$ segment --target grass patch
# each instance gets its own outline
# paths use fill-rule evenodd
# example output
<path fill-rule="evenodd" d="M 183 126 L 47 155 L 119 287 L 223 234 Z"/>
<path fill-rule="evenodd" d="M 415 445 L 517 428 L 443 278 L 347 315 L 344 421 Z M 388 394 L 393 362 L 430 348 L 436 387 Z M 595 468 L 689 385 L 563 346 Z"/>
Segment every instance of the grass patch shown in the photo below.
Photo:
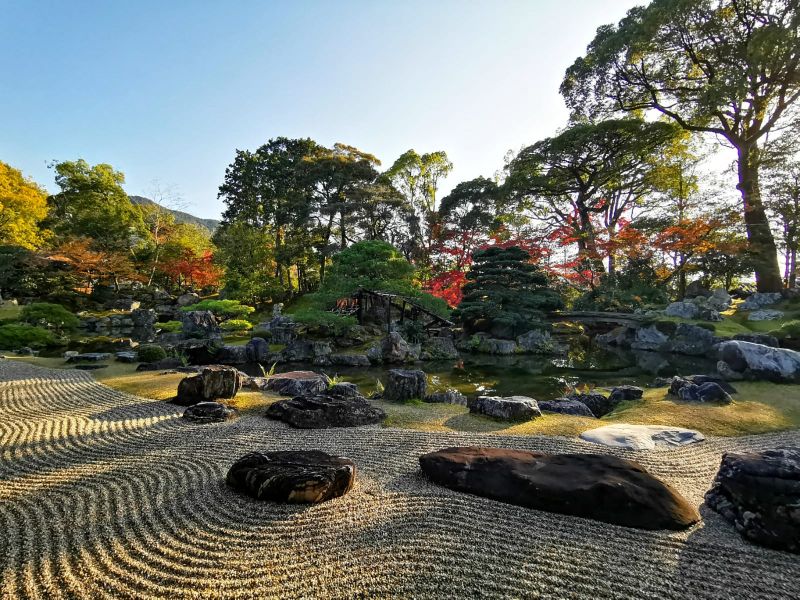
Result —
<path fill-rule="evenodd" d="M 0 321 L 8 321 L 17 320 L 20 318 L 23 306 L 11 304 L 4 304 L 0 306 Z"/>
<path fill-rule="evenodd" d="M 434 432 L 450 431 L 520 435 L 552 435 L 575 436 L 586 430 L 613 423 L 668 425 L 696 429 L 705 434 L 719 436 L 737 436 L 800 428 L 800 386 L 775 384 L 767 382 L 736 382 L 738 391 L 731 405 L 707 405 L 681 402 L 667 394 L 667 388 L 647 388 L 642 400 L 622 403 L 610 414 L 600 419 L 554 414 L 546 414 L 532 421 L 520 423 L 511 423 L 471 414 L 466 407 L 448 404 L 426 403 L 416 399 L 401 403 L 372 401 L 388 414 L 383 426 Z M 133 395 L 156 400 L 168 400 L 174 396 L 179 383 L 186 373 L 135 372 L 135 365 L 109 361 L 107 368 L 89 372 L 99 381 L 113 388 Z M 280 398 L 268 393 L 244 390 L 228 403 L 242 413 L 261 414 L 266 407 Z M 49 368 L 73 368 L 60 358 L 8 357 L 17 360 Z"/>
<path fill-rule="evenodd" d="M 668 425 L 695 429 L 707 435 L 724 436 L 737 436 L 800 428 L 800 386 L 775 384 L 766 382 L 736 382 L 738 392 L 730 406 L 710 405 L 681 402 L 667 394 L 667 388 L 646 389 L 642 400 L 622 403 L 614 412 L 600 419 L 554 414 L 546 414 L 532 421 L 520 423 L 510 423 L 470 414 L 465 407 L 446 404 L 431 404 L 418 402 L 396 403 L 382 401 L 377 403 L 387 414 L 384 426 L 439 432 L 449 431 L 530 435 L 540 434 L 574 436 L 586 430 L 613 423 Z"/>

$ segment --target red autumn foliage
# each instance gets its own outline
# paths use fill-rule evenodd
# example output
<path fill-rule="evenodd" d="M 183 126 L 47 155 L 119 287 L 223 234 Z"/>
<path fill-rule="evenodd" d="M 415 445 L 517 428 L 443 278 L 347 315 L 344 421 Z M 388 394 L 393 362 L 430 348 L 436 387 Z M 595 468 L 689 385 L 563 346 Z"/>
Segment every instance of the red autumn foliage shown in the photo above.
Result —
<path fill-rule="evenodd" d="M 178 287 L 198 288 L 213 287 L 219 286 L 222 277 L 223 271 L 213 263 L 213 255 L 209 250 L 200 255 L 196 255 L 190 250 L 186 250 L 178 259 L 165 262 L 162 267 L 163 272 L 174 281 Z"/>

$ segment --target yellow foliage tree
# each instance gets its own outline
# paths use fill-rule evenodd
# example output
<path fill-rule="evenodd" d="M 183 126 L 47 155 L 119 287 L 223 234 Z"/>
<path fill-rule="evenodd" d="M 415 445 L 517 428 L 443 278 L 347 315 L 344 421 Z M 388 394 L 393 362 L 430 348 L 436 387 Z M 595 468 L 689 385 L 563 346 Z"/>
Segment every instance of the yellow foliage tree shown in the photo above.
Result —
<path fill-rule="evenodd" d="M 24 177 L 20 171 L 0 161 L 0 244 L 20 246 L 29 249 L 36 249 L 41 245 L 46 236 L 38 224 L 47 216 L 47 193 L 34 182 Z"/>

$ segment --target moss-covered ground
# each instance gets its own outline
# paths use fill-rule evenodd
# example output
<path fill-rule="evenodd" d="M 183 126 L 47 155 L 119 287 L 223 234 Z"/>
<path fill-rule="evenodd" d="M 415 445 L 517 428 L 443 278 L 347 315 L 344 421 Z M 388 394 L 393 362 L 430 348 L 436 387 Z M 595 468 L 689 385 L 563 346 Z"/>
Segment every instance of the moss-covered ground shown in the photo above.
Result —
<path fill-rule="evenodd" d="M 647 388 L 642 400 L 622 403 L 615 411 L 599 420 L 572 416 L 548 414 L 529 422 L 513 424 L 471 414 L 462 406 L 416 402 L 402 404 L 375 401 L 387 414 L 384 426 L 430 431 L 486 432 L 525 435 L 543 434 L 574 436 L 586 430 L 606 424 L 622 423 L 672 425 L 696 429 L 708 435 L 733 436 L 800 428 L 800 386 L 757 382 L 740 382 L 735 384 L 739 392 L 731 405 L 706 405 L 681 402 L 667 394 L 666 388 Z M 181 373 L 137 372 L 134 365 L 112 362 L 106 368 L 90 371 L 97 380 L 111 387 L 130 394 L 165 401 L 174 396 L 179 382 L 186 375 Z M 243 411 L 259 411 L 277 399 L 275 395 L 243 390 L 230 404 Z M 52 368 L 70 368 L 61 358 L 11 357 L 17 360 Z"/>

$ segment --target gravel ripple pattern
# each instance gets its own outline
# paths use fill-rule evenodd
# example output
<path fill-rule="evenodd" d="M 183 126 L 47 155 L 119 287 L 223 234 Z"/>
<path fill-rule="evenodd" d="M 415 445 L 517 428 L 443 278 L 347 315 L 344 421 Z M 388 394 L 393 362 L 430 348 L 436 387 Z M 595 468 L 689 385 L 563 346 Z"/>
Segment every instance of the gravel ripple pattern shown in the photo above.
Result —
<path fill-rule="evenodd" d="M 739 438 L 711 438 L 703 443 L 667 452 L 637 452 L 608 449 L 568 437 L 428 433 L 375 427 L 328 430 L 297 430 L 254 414 L 223 424 L 191 424 L 180 418 L 182 408 L 117 392 L 82 372 L 50 370 L 5 360 L 0 365 L 0 598 L 62 598 L 530 598 L 800 598 L 800 557 L 747 544 L 719 515 L 702 506 L 703 523 L 685 532 L 649 532 L 521 508 L 451 491 L 429 483 L 419 472 L 418 455 L 452 445 L 481 445 L 558 452 L 606 452 L 636 460 L 700 506 L 724 452 L 800 444 L 800 431 Z M 256 501 L 231 491 L 223 481 L 230 464 L 249 451 L 316 449 L 354 459 L 358 469 L 356 485 L 348 495 L 317 506 L 281 505 Z"/>

